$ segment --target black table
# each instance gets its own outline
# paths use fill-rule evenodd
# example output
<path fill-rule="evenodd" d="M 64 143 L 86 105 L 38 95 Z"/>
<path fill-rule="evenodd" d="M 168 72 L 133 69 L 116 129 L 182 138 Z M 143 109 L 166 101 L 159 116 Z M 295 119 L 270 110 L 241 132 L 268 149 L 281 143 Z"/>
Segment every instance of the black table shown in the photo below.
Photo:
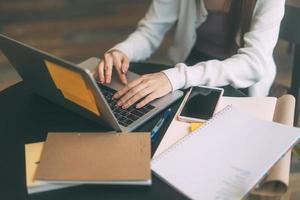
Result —
<path fill-rule="evenodd" d="M 163 182 L 154 176 L 152 176 L 153 183 L 151 187 L 145 186 L 131 186 L 85 185 L 79 186 L 36 194 L 28 195 L 25 182 L 25 171 L 24 144 L 45 140 L 47 132 L 63 131 L 68 132 L 74 131 L 87 132 L 94 132 L 107 131 L 100 125 L 84 118 L 31 92 L 24 82 L 20 82 L 8 88 L 0 93 L 0 145 L 1 149 L 0 166 L 0 199 L 6 200 L 29 199 L 49 200 L 57 199 L 72 200 L 83 199 L 87 200 L 94 199 L 171 199 L 185 199 L 185 197 Z M 155 72 L 168 68 L 167 66 L 154 64 L 149 67 L 143 67 L 144 64 L 132 64 L 131 70 L 139 74 Z M 162 114 L 158 115 L 138 129 L 138 131 L 150 131 Z M 152 155 L 157 147 L 171 120 L 172 116 L 162 127 L 157 141 L 152 146 Z M 231 96 L 246 96 L 241 92 L 227 85 L 224 95 Z M 181 101 L 179 101 L 172 105 L 173 117 Z"/>

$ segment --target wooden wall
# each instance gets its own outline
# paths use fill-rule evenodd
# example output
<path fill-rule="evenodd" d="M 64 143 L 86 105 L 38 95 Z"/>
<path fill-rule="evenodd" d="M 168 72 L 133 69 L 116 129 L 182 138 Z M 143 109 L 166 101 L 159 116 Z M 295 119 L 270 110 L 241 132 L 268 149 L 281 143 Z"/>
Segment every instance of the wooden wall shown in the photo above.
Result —
<path fill-rule="evenodd" d="M 135 29 L 137 23 L 144 15 L 149 5 L 151 0 L 0 0 L 0 22 L 1 32 L 13 38 L 63 58 L 76 62 L 78 62 L 92 56 L 101 56 L 108 49 L 118 42 L 126 38 L 127 35 Z M 9 64 L 1 53 L 0 58 L 0 66 Z M 168 41 L 163 46 L 162 50 L 157 53 L 158 56 L 166 48 Z"/>

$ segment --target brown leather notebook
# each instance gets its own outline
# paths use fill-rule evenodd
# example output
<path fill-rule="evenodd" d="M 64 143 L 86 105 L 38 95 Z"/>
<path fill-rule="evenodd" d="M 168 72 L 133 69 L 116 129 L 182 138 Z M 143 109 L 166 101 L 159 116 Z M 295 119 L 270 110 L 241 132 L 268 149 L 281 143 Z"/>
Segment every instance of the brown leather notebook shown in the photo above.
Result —
<path fill-rule="evenodd" d="M 151 184 L 151 173 L 150 168 L 151 150 L 151 146 L 149 133 L 143 133 L 81 133 L 49 133 L 45 144 L 35 178 L 38 180 L 65 183 L 76 183 L 121 184 L 138 184 L 147 185 Z"/>

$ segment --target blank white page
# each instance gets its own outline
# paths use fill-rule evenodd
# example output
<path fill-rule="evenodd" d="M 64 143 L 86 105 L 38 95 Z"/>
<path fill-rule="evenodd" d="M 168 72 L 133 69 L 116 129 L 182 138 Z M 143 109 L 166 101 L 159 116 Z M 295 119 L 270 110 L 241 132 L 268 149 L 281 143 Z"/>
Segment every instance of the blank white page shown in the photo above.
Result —
<path fill-rule="evenodd" d="M 293 128 L 272 122 L 257 119 L 233 107 L 227 107 L 213 118 L 206 125 L 185 137 L 173 145 L 164 152 L 152 160 L 151 167 L 154 173 L 181 192 L 190 198 L 210 200 L 214 199 L 231 200 L 240 199 L 250 191 L 255 185 L 275 163 L 300 137 L 300 129 Z"/>
<path fill-rule="evenodd" d="M 223 109 L 229 105 L 231 105 L 235 107 L 260 119 L 271 121 L 273 120 L 273 117 L 277 101 L 277 97 L 224 97 L 226 96 L 222 97 L 216 109 L 217 112 Z"/>

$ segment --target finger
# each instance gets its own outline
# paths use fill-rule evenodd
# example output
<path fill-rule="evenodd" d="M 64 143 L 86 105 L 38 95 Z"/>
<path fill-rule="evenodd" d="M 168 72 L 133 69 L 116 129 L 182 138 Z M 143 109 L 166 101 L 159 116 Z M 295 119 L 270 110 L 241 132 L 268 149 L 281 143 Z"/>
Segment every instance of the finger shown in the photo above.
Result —
<path fill-rule="evenodd" d="M 102 59 L 99 64 L 98 69 L 99 79 L 101 83 L 104 83 L 105 79 L 104 78 L 104 62 Z"/>
<path fill-rule="evenodd" d="M 155 92 L 154 92 L 150 94 L 144 99 L 136 105 L 136 108 L 141 108 L 150 102 L 159 97 L 158 96 Z"/>
<path fill-rule="evenodd" d="M 120 106 L 124 106 L 125 108 L 125 105 L 129 99 L 136 95 L 138 93 L 146 88 L 147 88 L 148 85 L 144 83 L 140 84 L 139 84 L 134 87 L 127 92 L 118 102 L 117 105 Z"/>
<path fill-rule="evenodd" d="M 121 71 L 121 69 L 117 69 L 117 70 L 119 77 L 120 81 L 124 84 L 126 85 L 128 83 L 127 79 L 126 74 Z"/>
<path fill-rule="evenodd" d="M 129 65 L 129 61 L 127 57 L 124 57 L 122 61 L 122 65 L 121 68 L 123 73 L 126 73 L 128 71 Z"/>
<path fill-rule="evenodd" d="M 120 56 L 119 56 L 114 52 L 113 54 L 112 52 L 113 60 L 114 64 L 120 80 L 123 84 L 127 84 L 127 79 L 125 73 L 122 72 L 122 68 L 121 70 L 123 64 L 122 64 Z"/>
<path fill-rule="evenodd" d="M 124 105 L 124 109 L 126 109 L 134 104 L 138 101 L 146 96 L 152 92 L 153 92 L 153 89 L 151 87 L 147 87 L 141 90 L 129 99 L 128 99 Z"/>
<path fill-rule="evenodd" d="M 131 89 L 142 82 L 143 79 L 141 77 L 133 81 L 128 84 L 123 88 L 113 95 L 113 98 L 116 99 L 117 99 L 121 97 Z"/>
<path fill-rule="evenodd" d="M 114 64 L 116 68 L 121 68 L 122 64 L 121 59 L 117 52 L 112 52 L 111 54 L 113 58 L 113 64 Z"/>
<path fill-rule="evenodd" d="M 105 76 L 105 81 L 106 83 L 110 83 L 111 81 L 112 69 L 113 63 L 112 56 L 109 54 L 107 54 L 103 57 L 105 57 L 105 62 L 104 60 L 105 66 L 104 64 Z"/>

